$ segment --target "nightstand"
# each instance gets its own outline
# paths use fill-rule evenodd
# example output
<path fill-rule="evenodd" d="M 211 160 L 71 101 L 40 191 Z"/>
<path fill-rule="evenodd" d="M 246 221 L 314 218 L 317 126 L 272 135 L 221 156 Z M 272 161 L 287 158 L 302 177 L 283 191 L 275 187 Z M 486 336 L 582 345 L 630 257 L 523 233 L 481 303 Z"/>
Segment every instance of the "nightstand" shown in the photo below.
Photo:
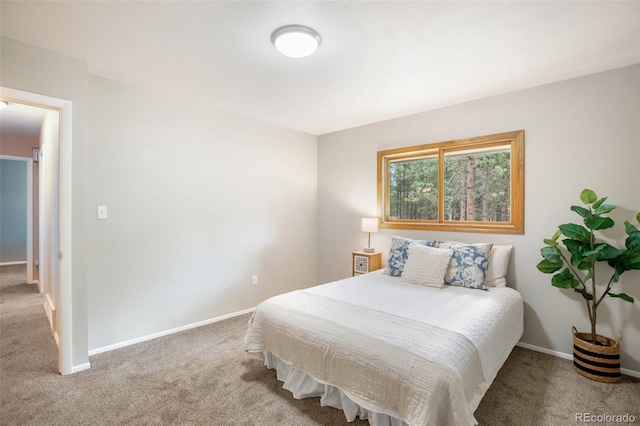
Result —
<path fill-rule="evenodd" d="M 367 253 L 359 251 L 353 251 L 352 254 L 352 276 L 368 273 L 382 268 L 381 252 L 373 253 Z"/>

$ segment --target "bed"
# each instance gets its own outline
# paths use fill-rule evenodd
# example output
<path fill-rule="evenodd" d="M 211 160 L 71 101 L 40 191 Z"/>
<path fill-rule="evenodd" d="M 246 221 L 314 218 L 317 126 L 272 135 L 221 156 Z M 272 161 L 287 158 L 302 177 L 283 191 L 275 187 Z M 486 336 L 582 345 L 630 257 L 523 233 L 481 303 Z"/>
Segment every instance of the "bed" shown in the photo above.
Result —
<path fill-rule="evenodd" d="M 245 339 L 245 351 L 261 358 L 267 367 L 276 370 L 278 378 L 296 399 L 319 396 L 322 405 L 343 409 L 347 420 L 368 419 L 372 426 L 473 425 L 475 409 L 523 332 L 523 301 L 518 292 L 503 284 L 509 257 L 497 259 L 496 246 L 484 245 L 485 263 L 467 257 L 462 276 L 469 277 L 468 269 L 483 266 L 481 288 L 462 285 L 419 285 L 407 279 L 417 245 L 434 244 L 429 248 L 452 252 L 445 275 L 451 280 L 456 248 L 440 242 L 426 242 L 394 238 L 386 269 L 276 296 L 261 303 L 252 316 Z M 422 258 L 421 269 L 434 270 L 432 258 L 426 264 Z M 494 258 L 494 266 L 500 264 L 501 272 L 490 271 L 489 265 Z M 484 285 L 491 280 L 498 286 Z M 402 251 L 393 249 L 403 245 Z"/>

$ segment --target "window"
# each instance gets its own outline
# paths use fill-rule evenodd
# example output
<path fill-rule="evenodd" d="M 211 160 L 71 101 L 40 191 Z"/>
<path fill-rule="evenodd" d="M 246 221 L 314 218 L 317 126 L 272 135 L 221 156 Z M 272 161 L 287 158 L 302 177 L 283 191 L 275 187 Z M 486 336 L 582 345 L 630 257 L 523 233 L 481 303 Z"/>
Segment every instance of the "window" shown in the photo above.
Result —
<path fill-rule="evenodd" d="M 378 202 L 381 221 L 380 226 L 388 228 L 446 230 L 455 231 L 524 234 L 524 131 L 517 131 L 485 136 L 382 151 L 378 151 Z"/>

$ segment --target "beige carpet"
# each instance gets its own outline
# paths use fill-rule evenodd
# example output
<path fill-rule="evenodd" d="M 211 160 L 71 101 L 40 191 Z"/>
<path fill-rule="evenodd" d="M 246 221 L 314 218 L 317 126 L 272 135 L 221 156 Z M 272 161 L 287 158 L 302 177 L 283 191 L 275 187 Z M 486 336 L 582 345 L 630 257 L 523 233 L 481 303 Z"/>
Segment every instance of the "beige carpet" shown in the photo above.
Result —
<path fill-rule="evenodd" d="M 0 286 L 3 301 L 0 305 L 0 425 L 11 425 L 348 425 L 341 410 L 320 406 L 318 398 L 295 400 L 276 378 L 274 372 L 242 352 L 242 341 L 248 316 L 239 317 L 91 357 L 91 369 L 69 376 L 61 376 L 56 373 L 56 348 L 42 308 L 43 300 L 35 285 L 15 283 Z M 475 413 L 480 425 L 576 425 L 575 413 L 610 414 L 633 414 L 640 421 L 640 380 L 624 377 L 621 383 L 613 385 L 596 383 L 573 373 L 571 362 L 516 347 Z M 357 420 L 350 425 L 367 425 L 368 422 Z M 6 279 L 0 267 L 0 281 Z"/>

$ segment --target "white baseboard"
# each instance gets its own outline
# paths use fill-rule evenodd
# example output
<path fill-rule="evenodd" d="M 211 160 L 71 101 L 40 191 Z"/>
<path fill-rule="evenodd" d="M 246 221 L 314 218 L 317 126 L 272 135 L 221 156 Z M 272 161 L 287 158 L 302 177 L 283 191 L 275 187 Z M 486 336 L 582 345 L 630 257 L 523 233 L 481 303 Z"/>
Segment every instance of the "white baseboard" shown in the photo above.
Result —
<path fill-rule="evenodd" d="M 564 353 L 533 345 L 521 342 L 519 342 L 515 345 L 517 346 L 539 352 L 569 360 L 573 360 L 573 355 Z"/>
<path fill-rule="evenodd" d="M 0 263 L 0 266 L 4 266 L 21 265 L 26 265 L 27 263 L 27 261 L 15 261 L 13 262 L 6 262 Z"/>
<path fill-rule="evenodd" d="M 91 356 L 139 343 L 190 329 L 207 325 L 231 318 L 250 313 L 255 312 L 255 307 L 213 318 L 202 321 L 148 335 L 118 343 L 94 349 L 89 350 L 88 354 Z"/>
<path fill-rule="evenodd" d="M 86 362 L 88 363 L 81 364 L 77 366 L 73 366 L 71 372 L 71 374 L 75 373 L 92 368 L 89 362 Z"/>
<path fill-rule="evenodd" d="M 550 355 L 569 360 L 573 361 L 573 355 L 553 350 L 548 349 L 533 345 L 521 342 L 519 342 L 515 345 L 517 346 Z M 640 371 L 630 370 L 631 369 L 620 368 L 621 373 L 633 377 L 640 378 Z"/>
<path fill-rule="evenodd" d="M 52 333 L 54 333 L 54 338 L 55 336 L 56 309 L 54 304 L 49 294 L 46 294 L 45 298 L 44 309 L 51 328 Z"/>

